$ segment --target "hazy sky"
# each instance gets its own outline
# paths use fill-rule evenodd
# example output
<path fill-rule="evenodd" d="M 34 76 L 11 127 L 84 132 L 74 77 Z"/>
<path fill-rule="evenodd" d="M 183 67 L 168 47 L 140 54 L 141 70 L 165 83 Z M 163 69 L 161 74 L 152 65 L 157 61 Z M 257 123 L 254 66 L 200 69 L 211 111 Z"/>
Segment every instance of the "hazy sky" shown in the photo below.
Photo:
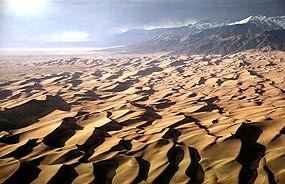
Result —
<path fill-rule="evenodd" d="M 46 41 L 52 42 L 53 41 L 61 42 L 68 41 L 92 41 L 96 42 L 114 33 L 134 28 L 144 28 L 167 27 L 183 25 L 206 19 L 222 20 L 227 18 L 234 19 L 240 19 L 252 15 L 285 15 L 285 0 L 0 0 L 0 47 L 15 47 L 23 42 Z"/>

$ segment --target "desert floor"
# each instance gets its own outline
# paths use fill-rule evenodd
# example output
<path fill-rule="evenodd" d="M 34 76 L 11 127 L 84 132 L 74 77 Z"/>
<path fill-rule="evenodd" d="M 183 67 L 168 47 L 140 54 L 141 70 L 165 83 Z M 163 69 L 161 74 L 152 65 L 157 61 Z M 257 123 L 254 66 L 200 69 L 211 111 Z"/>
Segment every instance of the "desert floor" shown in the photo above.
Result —
<path fill-rule="evenodd" d="M 140 56 L 123 56 L 94 53 L 80 54 L 13 54 L 1 54 L 0 65 L 0 183 L 119 183 L 208 183 L 243 184 L 250 183 L 263 184 L 285 183 L 285 52 L 258 52 L 250 51 L 226 56 L 213 55 L 209 56 L 170 56 L 161 54 Z"/>

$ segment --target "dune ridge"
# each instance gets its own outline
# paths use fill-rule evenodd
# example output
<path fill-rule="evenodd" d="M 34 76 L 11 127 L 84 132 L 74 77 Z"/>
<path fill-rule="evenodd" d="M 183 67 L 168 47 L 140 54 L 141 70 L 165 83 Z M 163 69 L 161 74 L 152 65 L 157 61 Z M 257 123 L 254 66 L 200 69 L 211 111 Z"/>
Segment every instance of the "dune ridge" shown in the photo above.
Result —
<path fill-rule="evenodd" d="M 230 55 L 197 55 L 117 56 L 111 57 L 79 56 L 66 58 L 62 55 L 53 60 L 47 55 L 33 61 L 32 57 L 20 62 L 16 56 L 15 61 L 0 67 L 6 74 L 0 78 L 0 183 L 83 183 L 269 183 L 285 183 L 285 75 L 285 67 L 284 52 L 260 52 L 248 51 Z M 13 66 L 17 66 L 13 72 L 6 71 Z"/>

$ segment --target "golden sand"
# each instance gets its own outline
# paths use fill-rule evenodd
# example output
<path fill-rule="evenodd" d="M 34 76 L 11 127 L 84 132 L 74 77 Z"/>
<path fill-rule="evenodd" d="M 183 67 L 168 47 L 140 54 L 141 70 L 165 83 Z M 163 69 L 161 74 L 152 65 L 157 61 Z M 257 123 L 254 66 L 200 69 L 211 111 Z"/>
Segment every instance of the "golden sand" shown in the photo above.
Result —
<path fill-rule="evenodd" d="M 3 56 L 1 60 L 0 95 L 0 183 L 75 183 L 202 183 L 257 183 L 285 183 L 285 52 L 256 52 L 250 51 L 227 56 L 213 55 L 207 56 L 187 55 L 173 56 L 164 55 L 142 56 L 98 56 L 94 54 L 74 56 L 63 55 Z"/>

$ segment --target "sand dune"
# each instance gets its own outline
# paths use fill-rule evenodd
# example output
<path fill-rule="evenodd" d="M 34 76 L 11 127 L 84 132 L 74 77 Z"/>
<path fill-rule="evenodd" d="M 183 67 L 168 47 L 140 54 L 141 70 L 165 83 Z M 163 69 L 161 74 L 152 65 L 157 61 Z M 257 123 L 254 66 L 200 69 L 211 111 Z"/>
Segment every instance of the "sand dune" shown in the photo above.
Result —
<path fill-rule="evenodd" d="M 93 55 L 80 55 L 72 57 L 64 55 L 20 57 L 12 56 L 3 57 L 0 80 L 0 183 L 154 183 L 285 183 L 285 67 L 284 52 L 257 52 L 249 51 L 226 56 L 216 55 L 203 56 L 195 55 L 189 56 L 185 55 L 119 56 L 105 57 Z M 6 60 L 13 60 L 8 64 Z"/>

